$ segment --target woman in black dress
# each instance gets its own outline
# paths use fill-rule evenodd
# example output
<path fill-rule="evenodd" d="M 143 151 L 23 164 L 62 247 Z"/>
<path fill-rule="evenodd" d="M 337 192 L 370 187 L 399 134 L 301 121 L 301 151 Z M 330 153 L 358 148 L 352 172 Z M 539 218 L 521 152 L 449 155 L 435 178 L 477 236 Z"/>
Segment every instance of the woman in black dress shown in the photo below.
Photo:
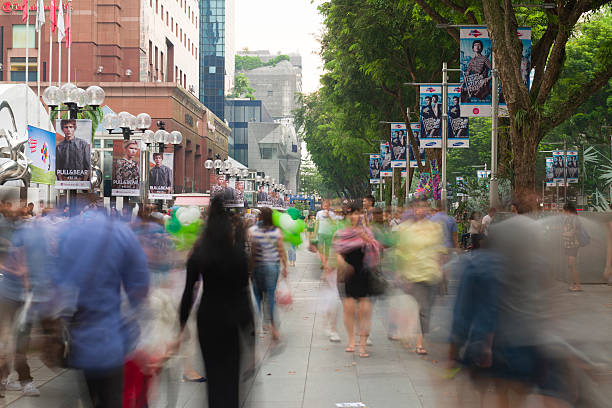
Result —
<path fill-rule="evenodd" d="M 193 302 L 193 290 L 196 283 L 201 277 L 203 281 L 203 292 L 197 318 L 199 339 L 208 380 L 208 408 L 238 408 L 240 403 L 240 381 L 241 367 L 253 368 L 252 359 L 254 355 L 254 335 L 253 316 L 249 291 L 248 260 L 245 245 L 245 230 L 240 217 L 234 218 L 224 209 L 224 201 L 222 195 L 216 195 L 210 204 L 208 221 L 200 239 L 195 245 L 187 263 L 187 278 L 180 309 L 180 321 L 182 329 L 188 318 Z"/>

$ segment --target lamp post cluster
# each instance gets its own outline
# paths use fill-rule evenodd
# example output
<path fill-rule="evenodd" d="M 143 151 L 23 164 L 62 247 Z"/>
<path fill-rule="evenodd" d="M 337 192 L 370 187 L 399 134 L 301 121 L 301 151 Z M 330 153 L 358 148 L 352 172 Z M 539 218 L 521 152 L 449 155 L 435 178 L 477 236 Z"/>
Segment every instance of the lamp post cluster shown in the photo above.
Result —
<path fill-rule="evenodd" d="M 70 112 L 70 119 L 76 119 L 79 112 L 88 111 L 93 111 L 102 104 L 105 98 L 105 92 L 101 87 L 93 85 L 86 89 L 78 88 L 74 83 L 64 83 L 61 87 L 53 86 L 46 88 L 42 95 L 43 100 L 48 107 L 53 111 L 66 111 Z M 61 105 L 65 105 L 68 109 L 60 109 Z M 86 109 L 87 105 L 92 109 Z"/>

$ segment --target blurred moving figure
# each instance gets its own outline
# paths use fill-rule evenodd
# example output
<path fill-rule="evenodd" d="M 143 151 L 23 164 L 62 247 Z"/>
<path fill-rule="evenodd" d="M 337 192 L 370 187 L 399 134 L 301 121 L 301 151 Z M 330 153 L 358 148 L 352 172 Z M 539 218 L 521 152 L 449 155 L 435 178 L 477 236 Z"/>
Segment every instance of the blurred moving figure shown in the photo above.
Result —
<path fill-rule="evenodd" d="M 260 216 L 260 223 L 253 226 L 248 230 L 248 235 L 251 251 L 252 284 L 255 298 L 260 314 L 262 310 L 262 300 L 266 298 L 271 324 L 272 337 L 275 341 L 279 339 L 278 327 L 278 323 L 275 319 L 275 294 L 277 283 L 279 279 L 280 265 L 282 262 L 282 276 L 287 279 L 287 260 L 284 248 L 283 235 L 281 230 L 273 225 L 272 212 L 270 208 L 266 207 L 261 209 Z"/>
<path fill-rule="evenodd" d="M 334 249 L 337 253 L 338 267 L 343 279 L 345 296 L 343 300 L 344 322 L 348 338 L 348 345 L 344 351 L 349 352 L 355 352 L 355 346 L 354 328 L 355 322 L 355 311 L 357 308 L 359 319 L 359 356 L 365 358 L 370 356 L 366 350 L 366 343 L 370 333 L 371 317 L 371 302 L 369 298 L 371 293 L 369 285 L 369 273 L 378 266 L 379 258 L 379 245 L 370 230 L 360 224 L 362 214 L 360 208 L 353 202 L 348 209 L 348 218 L 350 225 L 336 232 L 333 243 Z"/>
<path fill-rule="evenodd" d="M 200 239 L 196 244 L 188 261 L 186 283 L 180 306 L 180 325 L 184 329 L 193 301 L 193 288 L 201 277 L 203 281 L 203 293 L 197 317 L 199 338 L 208 381 L 208 408 L 238 408 L 240 403 L 240 372 L 241 364 L 246 362 L 247 368 L 253 368 L 251 360 L 254 353 L 254 334 L 253 317 L 249 292 L 249 261 L 245 247 L 245 231 L 241 219 L 233 220 L 224 207 L 224 201 L 222 195 L 216 195 L 210 204 L 207 223 Z"/>
<path fill-rule="evenodd" d="M 122 406 L 125 357 L 135 345 L 138 339 L 137 313 L 148 293 L 149 279 L 145 256 L 136 237 L 126 224 L 115 221 L 98 210 L 90 210 L 81 217 L 70 220 L 60 235 L 57 272 L 56 276 L 59 292 L 56 299 L 61 303 L 61 313 L 68 323 L 71 339 L 68 366 L 83 371 L 89 394 L 95 408 L 116 408 Z M 122 288 L 133 313 L 128 319 L 122 312 Z"/>
<path fill-rule="evenodd" d="M 412 295 L 419 305 L 419 314 L 421 333 L 417 335 L 415 352 L 423 356 L 428 353 L 423 343 L 424 335 L 428 333 L 431 311 L 439 285 L 442 279 L 441 255 L 445 253 L 442 226 L 438 223 L 425 218 L 429 212 L 429 208 L 426 202 L 418 201 L 413 204 L 414 220 L 409 219 L 400 224 L 398 231 L 399 237 L 396 249 L 397 271 L 402 280 L 402 285 L 406 293 Z"/>
<path fill-rule="evenodd" d="M 562 234 L 564 253 L 566 257 L 568 269 L 568 276 L 570 283 L 569 291 L 573 291 L 578 292 L 582 291 L 580 280 L 576 265 L 576 261 L 580 245 L 578 237 L 580 227 L 580 222 L 578 219 L 576 208 L 570 203 L 566 203 L 563 208 L 563 212 L 564 216 L 563 221 L 563 230 Z"/>

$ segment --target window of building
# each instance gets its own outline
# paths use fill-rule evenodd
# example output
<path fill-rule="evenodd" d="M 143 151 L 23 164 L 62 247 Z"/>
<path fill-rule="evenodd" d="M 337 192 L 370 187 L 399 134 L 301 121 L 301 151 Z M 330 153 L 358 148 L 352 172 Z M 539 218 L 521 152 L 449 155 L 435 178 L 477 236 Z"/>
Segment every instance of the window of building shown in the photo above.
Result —
<path fill-rule="evenodd" d="M 26 65 L 26 61 L 25 57 L 10 57 L 10 81 L 25 81 L 26 77 L 25 72 Z M 29 57 L 28 62 L 28 81 L 37 81 L 37 57 Z"/>
<path fill-rule="evenodd" d="M 163 81 L 165 81 L 164 74 L 164 53 L 162 52 L 160 52 L 160 67 L 161 65 L 160 74 L 160 79 Z"/>
<path fill-rule="evenodd" d="M 212 74 L 216 73 L 216 66 L 209 66 L 209 73 Z"/>
<path fill-rule="evenodd" d="M 164 14 L 164 7 L 165 6 L 161 5 L 161 16 L 163 22 Z"/>
<path fill-rule="evenodd" d="M 157 15 L 158 13 L 158 0 L 156 0 L 155 11 Z"/>
<path fill-rule="evenodd" d="M 261 159 L 278 159 L 278 148 L 276 144 L 262 143 L 263 144 L 259 144 L 260 151 L 260 155 Z"/>
<path fill-rule="evenodd" d="M 176 23 L 176 31 L 175 32 L 178 37 L 179 32 L 178 23 Z"/>
<path fill-rule="evenodd" d="M 171 17 L 171 21 L 170 28 L 171 26 L 171 31 L 174 31 L 174 22 L 173 17 Z"/>
<path fill-rule="evenodd" d="M 153 0 L 150 0 L 150 7 L 153 8 Z"/>
<path fill-rule="evenodd" d="M 184 73 L 183 78 L 184 87 L 187 88 L 187 84 L 186 73 L 185 75 Z"/>
<path fill-rule="evenodd" d="M 267 92 L 267 96 L 270 97 L 274 96 L 273 95 L 273 90 L 268 90 Z"/>
<path fill-rule="evenodd" d="M 30 23 L 27 38 L 28 36 L 26 44 L 26 25 L 13 25 L 12 28 L 13 35 L 12 48 L 35 48 L 35 25 Z"/>
<path fill-rule="evenodd" d="M 166 12 L 166 24 L 168 27 L 169 23 L 169 14 L 170 13 Z"/>

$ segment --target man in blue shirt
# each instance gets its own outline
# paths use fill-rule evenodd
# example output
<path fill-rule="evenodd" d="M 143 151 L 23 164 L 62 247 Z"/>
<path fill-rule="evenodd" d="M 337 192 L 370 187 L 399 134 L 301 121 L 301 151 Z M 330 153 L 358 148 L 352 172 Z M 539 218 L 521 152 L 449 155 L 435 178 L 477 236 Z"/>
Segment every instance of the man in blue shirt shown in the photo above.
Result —
<path fill-rule="evenodd" d="M 94 407 L 122 407 L 123 367 L 125 357 L 136 342 L 138 330 L 136 323 L 128 323 L 122 312 L 122 286 L 132 311 L 137 311 L 146 298 L 149 286 L 149 278 L 145 255 L 135 235 L 125 223 L 117 222 L 96 210 L 83 213 L 82 219 L 73 219 L 60 237 L 57 281 L 62 313 L 69 322 L 71 341 L 68 365 L 83 371 Z M 133 315 L 130 320 L 135 321 Z"/>
<path fill-rule="evenodd" d="M 444 245 L 448 250 L 449 254 L 454 248 L 459 248 L 458 241 L 458 229 L 457 224 L 454 218 L 447 215 L 442 206 L 441 201 L 437 201 L 437 211 L 432 215 L 431 220 L 438 223 L 442 226 L 443 232 Z"/>

